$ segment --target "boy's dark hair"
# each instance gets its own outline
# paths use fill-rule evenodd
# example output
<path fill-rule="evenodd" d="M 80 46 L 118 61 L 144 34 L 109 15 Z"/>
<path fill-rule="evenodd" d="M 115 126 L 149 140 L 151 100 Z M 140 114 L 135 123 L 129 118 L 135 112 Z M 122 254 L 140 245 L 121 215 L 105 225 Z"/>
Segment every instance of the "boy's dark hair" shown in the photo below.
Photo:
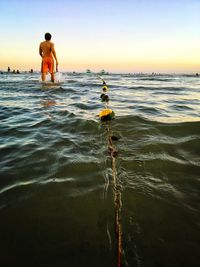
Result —
<path fill-rule="evenodd" d="M 51 39 L 51 34 L 50 33 L 46 33 L 45 35 L 45 39 L 46 41 L 50 41 Z"/>

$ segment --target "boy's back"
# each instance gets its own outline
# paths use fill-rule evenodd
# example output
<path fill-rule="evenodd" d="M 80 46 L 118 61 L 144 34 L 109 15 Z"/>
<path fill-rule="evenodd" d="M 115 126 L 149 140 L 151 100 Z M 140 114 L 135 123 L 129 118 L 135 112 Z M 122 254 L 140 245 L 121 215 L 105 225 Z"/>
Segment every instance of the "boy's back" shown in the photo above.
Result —
<path fill-rule="evenodd" d="M 42 52 L 42 56 L 45 57 L 53 56 L 52 55 L 52 53 L 54 49 L 54 44 L 52 42 L 48 41 L 45 41 L 40 43 L 40 48 Z"/>

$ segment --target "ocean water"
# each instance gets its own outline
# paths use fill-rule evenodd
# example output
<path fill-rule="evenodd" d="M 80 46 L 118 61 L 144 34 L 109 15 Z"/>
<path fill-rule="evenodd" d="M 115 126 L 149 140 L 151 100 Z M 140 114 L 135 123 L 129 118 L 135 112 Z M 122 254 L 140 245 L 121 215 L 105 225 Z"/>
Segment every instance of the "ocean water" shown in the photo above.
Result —
<path fill-rule="evenodd" d="M 98 115 L 105 105 L 101 102 L 102 82 L 95 74 L 77 74 L 63 73 L 64 84 L 51 86 L 40 83 L 38 73 L 32 74 L 0 74 L 0 210 L 0 266 L 59 267 L 96 267 L 133 266 L 144 267 L 194 267 L 200 265 L 200 108 L 200 78 L 184 75 L 137 75 L 113 74 L 102 76 L 109 88 L 108 94 L 110 99 L 108 105 L 115 113 L 115 119 L 109 122 L 100 122 Z M 116 151 L 115 156 L 111 152 L 112 148 Z"/>

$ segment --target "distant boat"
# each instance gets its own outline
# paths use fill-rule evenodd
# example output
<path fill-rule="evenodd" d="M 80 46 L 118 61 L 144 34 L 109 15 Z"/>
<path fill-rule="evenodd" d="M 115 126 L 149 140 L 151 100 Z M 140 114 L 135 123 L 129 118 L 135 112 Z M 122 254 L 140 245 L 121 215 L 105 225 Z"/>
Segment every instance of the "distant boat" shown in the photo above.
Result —
<path fill-rule="evenodd" d="M 91 73 L 91 71 L 92 70 L 88 69 L 86 71 L 87 74 Z"/>
<path fill-rule="evenodd" d="M 104 75 L 108 75 L 110 73 L 106 72 L 104 69 L 100 71 L 99 74 Z"/>

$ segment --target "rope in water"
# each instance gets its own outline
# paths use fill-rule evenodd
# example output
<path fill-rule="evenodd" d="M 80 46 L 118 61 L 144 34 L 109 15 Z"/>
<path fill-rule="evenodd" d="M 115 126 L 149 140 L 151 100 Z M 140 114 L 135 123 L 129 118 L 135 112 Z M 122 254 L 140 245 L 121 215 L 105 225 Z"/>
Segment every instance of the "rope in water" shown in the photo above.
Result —
<path fill-rule="evenodd" d="M 110 127 L 108 123 L 106 130 L 107 128 L 108 136 L 107 140 L 108 144 L 108 151 L 110 155 L 111 159 L 112 177 L 114 195 L 115 213 L 115 231 L 116 239 L 117 259 L 117 267 L 121 267 L 122 257 L 123 248 L 122 247 L 122 234 L 121 213 L 121 208 L 122 204 L 121 199 L 121 192 L 119 182 L 117 176 L 116 161 L 117 151 L 114 145 L 113 140 L 114 139 Z M 103 113 L 103 110 L 99 115 L 104 114 L 104 116 L 102 115 L 101 119 L 103 118 L 104 121 L 113 119 L 112 118 L 111 113 Z M 98 76 L 103 82 L 103 86 L 102 89 L 104 93 L 108 88 L 105 81 L 102 78 Z M 112 114 L 114 114 L 112 110 L 107 109 L 108 107 L 107 102 L 109 99 L 108 97 L 104 97 L 105 101 L 105 106 L 106 110 L 112 112 Z"/>
<path fill-rule="evenodd" d="M 113 144 L 112 137 L 109 130 L 108 139 L 108 147 L 111 157 L 112 172 L 113 180 L 114 197 L 115 209 L 115 229 L 117 245 L 117 266 L 119 267 L 121 266 L 122 250 L 122 234 L 121 215 L 121 194 L 120 187 L 118 183 L 116 165 L 116 150 Z"/>

